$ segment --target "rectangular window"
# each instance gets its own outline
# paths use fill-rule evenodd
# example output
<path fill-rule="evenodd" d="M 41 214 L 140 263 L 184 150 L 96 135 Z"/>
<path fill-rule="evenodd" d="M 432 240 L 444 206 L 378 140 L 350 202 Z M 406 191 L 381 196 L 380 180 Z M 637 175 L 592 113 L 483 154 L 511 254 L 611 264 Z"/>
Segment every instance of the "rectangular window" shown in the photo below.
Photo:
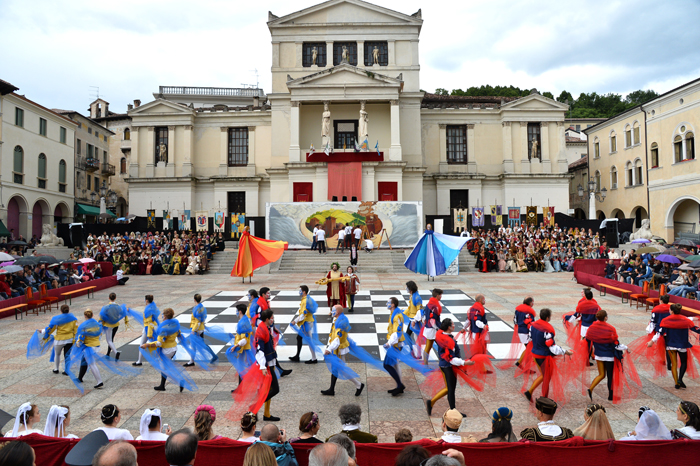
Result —
<path fill-rule="evenodd" d="M 617 187 L 617 171 L 613 171 L 611 174 L 611 185 L 612 189 L 616 189 Z"/>
<path fill-rule="evenodd" d="M 580 131 L 581 130 L 581 126 L 582 125 L 578 124 L 576 126 L 576 131 Z"/>
<path fill-rule="evenodd" d="M 81 155 L 81 151 L 82 143 L 80 139 L 77 139 L 76 146 L 76 153 L 77 155 Z"/>
<path fill-rule="evenodd" d="M 642 171 L 642 166 L 640 165 L 636 167 L 635 166 L 636 176 L 635 183 L 636 185 L 640 185 L 643 184 Z"/>
<path fill-rule="evenodd" d="M 90 159 L 94 158 L 94 146 L 90 144 L 87 144 L 87 158 Z"/>
<path fill-rule="evenodd" d="M 100 138 L 99 132 L 95 131 L 95 135 L 99 140 Z"/>
<path fill-rule="evenodd" d="M 41 118 L 39 120 L 39 134 L 43 136 L 46 136 L 47 134 L 47 122 L 45 119 Z"/>
<path fill-rule="evenodd" d="M 533 157 L 541 160 L 541 142 L 540 135 L 541 125 L 538 121 L 537 123 L 528 123 L 527 129 L 528 133 L 528 158 L 531 160 Z M 533 147 L 533 142 L 537 142 L 536 150 L 537 148 L 536 154 L 533 154 L 532 146 Z"/>
<path fill-rule="evenodd" d="M 333 47 L 333 65 L 335 66 L 340 64 L 342 60 L 343 47 L 345 47 L 347 58 L 348 63 L 354 66 L 357 66 L 357 42 L 334 42 Z"/>
<path fill-rule="evenodd" d="M 625 131 L 625 147 L 630 147 L 632 144 L 632 138 L 631 131 Z"/>
<path fill-rule="evenodd" d="M 599 158 L 600 157 L 599 142 L 595 142 L 597 143 L 594 143 L 594 156 L 595 158 Z"/>
<path fill-rule="evenodd" d="M 655 168 L 659 166 L 658 148 L 652 148 L 651 151 L 651 162 L 652 168 Z"/>
<path fill-rule="evenodd" d="M 640 129 L 639 127 L 635 127 L 634 130 L 634 144 L 640 144 Z"/>
<path fill-rule="evenodd" d="M 38 179 L 38 188 L 43 189 L 47 188 L 46 187 L 46 180 L 44 179 Z"/>
<path fill-rule="evenodd" d="M 676 163 L 683 161 L 682 142 L 679 137 L 678 140 L 674 142 L 674 159 Z"/>
<path fill-rule="evenodd" d="M 302 67 L 309 67 L 313 65 L 321 67 L 325 67 L 327 62 L 326 53 L 326 42 L 310 42 L 308 43 L 303 43 L 302 56 Z M 314 61 L 314 48 L 316 53 L 315 62 Z"/>
<path fill-rule="evenodd" d="M 448 163 L 461 164 L 467 163 L 467 129 L 466 125 L 448 125 L 446 128 L 446 139 L 447 161 Z"/>
<path fill-rule="evenodd" d="M 248 128 L 229 128 L 228 133 L 228 166 L 244 166 L 248 164 Z"/>
<path fill-rule="evenodd" d="M 59 183 L 59 192 L 64 193 L 66 192 L 66 186 L 68 186 L 64 183 Z"/>
<path fill-rule="evenodd" d="M 92 134 L 92 132 L 93 132 L 91 127 L 88 127 L 88 134 Z"/>
<path fill-rule="evenodd" d="M 334 149 L 339 150 L 343 149 L 348 150 L 354 150 L 354 145 L 357 138 L 358 124 L 358 120 L 336 120 L 333 122 L 334 126 Z"/>
<path fill-rule="evenodd" d="M 24 123 L 24 110 L 20 108 L 15 108 L 15 125 L 18 126 L 23 127 Z"/>
<path fill-rule="evenodd" d="M 92 178 L 90 176 L 86 176 L 87 188 L 89 190 L 91 190 L 91 182 Z"/>
<path fill-rule="evenodd" d="M 611 139 L 610 143 L 611 149 L 611 153 L 612 153 L 616 152 L 616 136 L 612 136 Z"/>
<path fill-rule="evenodd" d="M 156 163 L 160 161 L 167 162 L 169 158 L 169 150 L 168 131 L 168 127 L 154 127 L 155 137 L 155 146 L 154 150 Z M 161 156 L 161 144 L 164 153 Z"/>
<path fill-rule="evenodd" d="M 380 66 L 388 66 L 388 43 L 384 41 L 382 42 L 364 42 L 364 62 L 365 66 L 372 66 L 376 63 Z M 375 48 L 377 49 L 375 57 Z"/>
<path fill-rule="evenodd" d="M 15 173 L 13 177 L 13 179 L 14 183 L 19 184 L 23 184 L 23 175 L 21 174 Z"/>
<path fill-rule="evenodd" d="M 94 190 L 97 192 L 100 186 L 99 179 L 98 177 L 94 177 Z"/>
<path fill-rule="evenodd" d="M 690 135 L 686 134 L 686 160 L 692 160 L 695 158 L 694 151 L 694 137 Z"/>
<path fill-rule="evenodd" d="M 60 127 L 60 134 L 59 138 L 60 142 L 65 144 L 66 142 L 66 137 L 67 131 L 65 127 Z"/>

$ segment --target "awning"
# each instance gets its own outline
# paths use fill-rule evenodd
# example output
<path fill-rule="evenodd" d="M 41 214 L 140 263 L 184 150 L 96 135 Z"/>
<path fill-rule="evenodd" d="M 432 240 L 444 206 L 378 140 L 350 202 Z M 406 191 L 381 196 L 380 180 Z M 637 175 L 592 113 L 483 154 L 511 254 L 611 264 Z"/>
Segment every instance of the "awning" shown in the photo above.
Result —
<path fill-rule="evenodd" d="M 0 237 L 5 236 L 9 237 L 10 236 L 10 232 L 7 229 L 2 221 L 0 219 Z"/>
<path fill-rule="evenodd" d="M 78 214 L 90 216 L 100 216 L 100 208 L 98 207 L 77 203 L 76 213 Z M 109 210 L 105 212 L 112 217 L 116 217 L 116 215 Z"/>

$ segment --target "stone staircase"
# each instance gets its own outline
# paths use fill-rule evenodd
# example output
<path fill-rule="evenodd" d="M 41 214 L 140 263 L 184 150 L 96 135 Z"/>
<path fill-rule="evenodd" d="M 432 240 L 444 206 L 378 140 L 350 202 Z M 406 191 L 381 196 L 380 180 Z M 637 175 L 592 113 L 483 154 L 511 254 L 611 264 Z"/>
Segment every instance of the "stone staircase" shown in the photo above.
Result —
<path fill-rule="evenodd" d="M 468 249 L 466 246 L 460 251 L 459 258 L 459 268 L 460 274 L 464 273 L 475 272 L 477 271 L 474 265 L 476 261 L 476 257 L 469 253 Z"/>
<path fill-rule="evenodd" d="M 231 248 L 231 243 L 227 243 L 227 247 L 224 251 L 220 251 L 215 254 L 212 261 L 209 262 L 209 274 L 220 274 L 229 275 L 235 264 L 238 253 L 238 249 Z"/>
<path fill-rule="evenodd" d="M 273 272 L 287 273 L 294 272 L 307 272 L 323 274 L 329 272 L 331 263 L 338 262 L 344 274 L 348 265 L 350 265 L 348 252 L 335 254 L 335 251 L 330 251 L 326 254 L 320 254 L 316 251 L 306 250 L 285 251 L 278 268 L 272 267 Z M 357 271 L 361 273 L 365 272 L 376 273 L 384 273 L 401 272 L 406 270 L 403 264 L 407 253 L 402 249 L 390 250 L 386 248 L 369 252 L 359 251 Z"/>

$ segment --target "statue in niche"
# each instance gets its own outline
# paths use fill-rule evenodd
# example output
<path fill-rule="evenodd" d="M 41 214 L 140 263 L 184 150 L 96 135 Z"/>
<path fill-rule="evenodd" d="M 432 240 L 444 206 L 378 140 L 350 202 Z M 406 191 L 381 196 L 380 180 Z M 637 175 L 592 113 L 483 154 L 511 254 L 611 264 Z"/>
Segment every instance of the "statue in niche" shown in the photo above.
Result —
<path fill-rule="evenodd" d="M 167 146 L 162 142 L 161 142 L 158 147 L 158 153 L 156 162 L 162 162 L 167 163 Z"/>
<path fill-rule="evenodd" d="M 324 110 L 322 116 L 322 137 L 324 144 L 327 138 L 329 138 L 330 134 L 331 120 L 330 122 L 331 117 L 331 113 L 329 109 L 329 104 L 326 100 L 324 103 Z"/>
<path fill-rule="evenodd" d="M 539 145 L 537 140 L 533 140 L 532 143 L 530 158 L 530 160 L 535 159 L 539 159 L 538 152 L 538 145 Z"/>
<path fill-rule="evenodd" d="M 365 101 L 361 101 L 361 105 L 359 123 L 359 139 L 360 145 L 368 136 L 368 113 L 365 109 Z"/>
<path fill-rule="evenodd" d="M 373 49 L 372 53 L 373 59 L 373 64 L 378 65 L 379 65 L 379 50 L 377 46 L 376 45 Z"/>
<path fill-rule="evenodd" d="M 346 46 L 342 46 L 341 61 L 341 63 L 347 63 L 348 61 L 348 51 Z"/>
<path fill-rule="evenodd" d="M 313 47 L 312 50 L 312 65 L 317 65 L 316 61 L 317 61 L 318 52 L 317 47 Z"/>

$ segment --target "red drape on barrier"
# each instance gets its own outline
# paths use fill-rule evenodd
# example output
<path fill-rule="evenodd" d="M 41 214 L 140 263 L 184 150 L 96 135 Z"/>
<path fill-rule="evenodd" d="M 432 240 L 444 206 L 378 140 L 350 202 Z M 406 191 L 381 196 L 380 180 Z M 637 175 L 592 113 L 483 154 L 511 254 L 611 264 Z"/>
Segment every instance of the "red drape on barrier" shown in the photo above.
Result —
<path fill-rule="evenodd" d="M 362 199 L 362 162 L 351 162 L 349 163 L 328 163 L 328 200 L 332 200 L 333 196 L 337 196 L 337 200 L 341 201 L 345 195 L 350 202 L 353 196 L 360 202 Z"/>
<path fill-rule="evenodd" d="M 576 259 L 573 266 L 574 270 L 574 277 L 577 277 L 577 273 L 586 273 L 596 275 L 603 277 L 605 276 L 605 267 L 608 262 L 608 259 Z M 613 259 L 613 261 L 617 269 L 619 267 L 621 260 L 619 259 Z"/>
<path fill-rule="evenodd" d="M 694 464 L 700 454 L 700 441 L 681 440 L 669 441 L 588 441 L 575 437 L 568 440 L 556 442 L 533 443 L 527 442 L 505 443 L 439 444 L 425 439 L 412 443 L 421 445 L 435 455 L 451 447 L 463 452 L 468 464 L 480 464 L 505 463 L 510 466 L 542 464 L 544 459 L 546 464 L 571 464 L 577 466 L 599 466 L 609 464 L 617 466 L 636 466 L 653 463 L 648 458 L 674 458 L 673 464 Z M 242 466 L 245 453 L 250 444 L 226 439 L 199 442 L 195 463 L 210 466 Z M 43 466 L 64 466 L 64 457 L 79 440 L 49 438 L 36 434 L 21 438 L 33 447 L 37 455 L 36 464 Z M 382 444 L 356 444 L 356 457 L 358 466 L 393 465 L 398 454 L 407 444 L 386 443 Z M 164 455 L 164 442 L 133 441 L 138 453 L 138 466 L 167 466 Z M 308 466 L 308 455 L 314 444 L 293 445 L 299 466 Z"/>

